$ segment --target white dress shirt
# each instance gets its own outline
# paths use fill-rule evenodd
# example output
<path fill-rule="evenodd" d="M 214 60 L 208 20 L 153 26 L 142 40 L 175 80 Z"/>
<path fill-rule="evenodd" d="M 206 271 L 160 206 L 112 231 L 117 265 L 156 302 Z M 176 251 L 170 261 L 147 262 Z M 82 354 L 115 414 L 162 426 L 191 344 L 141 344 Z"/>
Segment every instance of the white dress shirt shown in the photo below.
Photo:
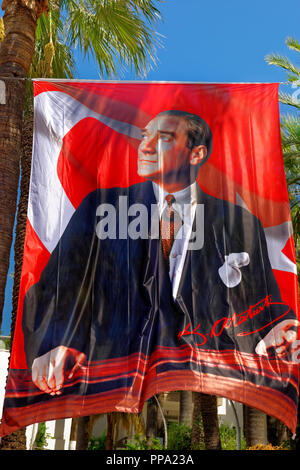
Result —
<path fill-rule="evenodd" d="M 193 184 L 179 191 L 171 193 L 174 197 L 176 201 L 171 205 L 180 215 L 183 223 L 177 234 L 172 247 L 169 258 L 170 269 L 169 274 L 172 285 L 172 294 L 174 299 L 176 298 L 189 242 L 197 205 L 197 199 L 196 195 L 197 191 L 196 181 Z M 153 190 L 158 204 L 159 216 L 161 217 L 162 213 L 168 204 L 165 199 L 166 195 L 170 194 L 158 185 L 153 182 Z"/>

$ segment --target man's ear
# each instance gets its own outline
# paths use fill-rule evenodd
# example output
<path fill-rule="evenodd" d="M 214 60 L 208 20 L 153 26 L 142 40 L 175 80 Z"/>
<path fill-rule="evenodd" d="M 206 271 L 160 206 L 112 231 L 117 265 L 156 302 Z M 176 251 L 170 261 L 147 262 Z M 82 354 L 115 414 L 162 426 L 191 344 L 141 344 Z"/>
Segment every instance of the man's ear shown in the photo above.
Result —
<path fill-rule="evenodd" d="M 190 164 L 193 165 L 197 165 L 203 161 L 207 156 L 207 147 L 203 145 L 198 145 L 200 146 L 195 146 L 192 150 L 190 156 Z"/>

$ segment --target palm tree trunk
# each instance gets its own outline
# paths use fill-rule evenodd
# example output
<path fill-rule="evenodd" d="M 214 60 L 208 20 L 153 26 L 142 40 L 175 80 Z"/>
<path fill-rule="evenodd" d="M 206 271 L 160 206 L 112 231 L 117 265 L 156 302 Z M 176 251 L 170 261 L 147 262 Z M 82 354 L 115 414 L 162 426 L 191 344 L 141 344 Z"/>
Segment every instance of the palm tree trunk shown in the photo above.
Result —
<path fill-rule="evenodd" d="M 182 424 L 186 424 L 187 426 L 191 426 L 192 424 L 193 402 L 192 398 L 193 396 L 191 391 L 180 391 L 180 402 L 179 419 L 179 423 Z"/>
<path fill-rule="evenodd" d="M 4 18 L 5 36 L 0 49 L 0 79 L 5 88 L 4 94 L 1 98 L 0 115 L 0 195 L 1 202 L 0 212 L 0 325 L 2 321 L 2 314 L 4 303 L 5 291 L 8 269 L 17 201 L 17 196 L 19 177 L 19 164 L 21 152 L 22 123 L 26 88 L 24 77 L 28 74 L 33 56 L 35 39 L 35 32 L 39 15 L 46 9 L 46 2 L 34 0 L 30 2 L 23 0 L 4 0 L 1 8 L 5 11 Z M 25 428 L 1 439 L 1 449 L 26 449 L 26 443 Z M 15 324 L 12 320 L 12 340 Z"/>
<path fill-rule="evenodd" d="M 266 445 L 266 414 L 254 408 L 244 405 L 243 408 L 244 435 L 246 440 L 246 447 L 251 447 L 259 444 Z"/>
<path fill-rule="evenodd" d="M 89 416 L 79 417 L 77 424 L 76 448 L 76 450 L 87 450 L 89 442 L 90 436 L 89 428 L 90 418 Z"/>
<path fill-rule="evenodd" d="M 158 405 L 156 400 L 154 396 L 147 401 L 147 407 L 146 428 L 146 432 L 147 444 L 150 445 L 153 438 L 157 437 L 158 425 Z"/>
<path fill-rule="evenodd" d="M 1 325 L 7 274 L 9 266 L 9 261 L 17 199 L 17 193 L 19 178 L 19 163 L 21 151 L 21 144 L 22 124 L 25 95 L 25 82 L 24 77 L 28 74 L 33 56 L 35 39 L 35 33 L 38 17 L 46 8 L 46 1 L 10 0 L 4 0 L 2 7 L 5 12 L 4 16 L 5 36 L 0 49 L 0 79 L 5 90 L 0 107 L 0 195 L 1 202 L 0 209 L 0 322 Z"/>
<path fill-rule="evenodd" d="M 107 413 L 106 418 L 107 416 L 107 423 L 106 442 L 106 450 L 113 450 L 114 442 L 114 424 L 113 413 L 111 412 L 112 413 Z"/>
<path fill-rule="evenodd" d="M 29 188 L 32 150 L 33 128 L 33 114 L 32 109 L 27 114 L 24 123 L 22 137 L 21 179 L 20 195 L 17 218 L 15 246 L 15 256 L 14 279 L 12 299 L 11 337 L 13 340 L 15 328 L 19 294 L 19 290 L 21 275 L 23 255 L 23 249 L 25 236 L 27 216 L 27 209 Z M 2 438 L 0 449 L 26 449 L 26 442 L 25 427 L 9 435 Z"/>
<path fill-rule="evenodd" d="M 32 104 L 30 107 L 24 118 L 22 137 L 22 143 L 21 170 L 20 191 L 20 195 L 18 207 L 16 229 L 16 233 L 14 249 L 15 253 L 14 264 L 14 279 L 12 299 L 12 318 L 11 337 L 13 338 L 16 320 L 17 311 L 18 307 L 19 291 L 22 269 L 24 245 L 27 220 L 27 213 L 30 179 L 32 154 L 33 134 L 33 113 Z"/>
<path fill-rule="evenodd" d="M 267 416 L 267 442 L 273 445 L 274 446 L 280 446 L 280 445 L 283 441 L 287 439 L 288 435 L 286 426 L 280 421 L 273 417 L 269 416 Z"/>
<path fill-rule="evenodd" d="M 221 450 L 221 443 L 220 438 L 218 418 L 217 405 L 217 397 L 215 396 L 202 393 L 199 393 L 200 407 L 202 418 L 204 434 L 204 438 L 205 446 L 206 450 Z"/>
<path fill-rule="evenodd" d="M 3 0 L 2 9 L 6 11 L 3 18 L 5 29 L 5 37 L 2 43 L 0 53 L 0 63 L 1 77 L 4 75 L 10 77 L 24 77 L 28 74 L 31 64 L 34 51 L 35 39 L 35 33 L 38 19 L 41 14 L 47 11 L 48 7 L 48 0 Z"/>
<path fill-rule="evenodd" d="M 1 201 L 0 210 L 0 257 L 1 261 L 0 266 L 0 322 L 2 322 L 2 315 L 7 275 L 8 271 L 16 208 L 18 183 L 19 179 L 19 160 L 21 149 L 21 134 L 23 103 L 24 90 L 23 88 L 24 84 L 16 81 L 6 80 L 6 99 L 10 105 L 0 105 L 0 197 Z M 15 110 L 9 110 L 11 106 Z M 20 113 L 17 112 L 21 109 Z"/>
<path fill-rule="evenodd" d="M 197 392 L 193 392 L 193 400 L 194 404 L 193 409 L 192 428 L 191 439 L 191 446 L 192 450 L 201 450 L 204 446 L 204 436 L 202 419 L 201 410 L 201 405 L 200 394 Z"/>
<path fill-rule="evenodd" d="M 1 440 L 0 450 L 26 450 L 26 437 L 25 428 L 21 429 L 3 437 Z"/>

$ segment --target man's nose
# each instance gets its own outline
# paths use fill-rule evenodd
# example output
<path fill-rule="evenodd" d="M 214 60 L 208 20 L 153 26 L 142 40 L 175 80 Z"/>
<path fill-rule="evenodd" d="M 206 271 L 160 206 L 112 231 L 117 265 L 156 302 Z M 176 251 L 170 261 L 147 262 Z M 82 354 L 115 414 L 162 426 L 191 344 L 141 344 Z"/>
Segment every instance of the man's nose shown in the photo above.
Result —
<path fill-rule="evenodd" d="M 143 152 L 151 154 L 152 153 L 156 153 L 157 149 L 156 147 L 157 143 L 157 139 L 154 135 L 154 137 L 148 137 L 143 140 L 140 147 Z"/>

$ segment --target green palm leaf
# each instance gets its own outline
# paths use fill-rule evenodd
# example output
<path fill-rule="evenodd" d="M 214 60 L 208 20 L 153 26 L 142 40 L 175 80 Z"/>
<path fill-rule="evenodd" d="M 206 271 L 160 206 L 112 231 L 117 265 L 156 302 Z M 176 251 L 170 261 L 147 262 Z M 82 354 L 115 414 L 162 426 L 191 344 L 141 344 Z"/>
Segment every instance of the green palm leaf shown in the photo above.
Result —
<path fill-rule="evenodd" d="M 154 23 L 160 18 L 159 12 L 152 0 L 77 0 L 63 0 L 62 4 L 65 10 L 64 20 L 67 43 L 74 49 L 78 48 L 84 57 L 90 57 L 96 60 L 101 76 L 116 76 L 119 69 L 123 73 L 128 67 L 138 75 L 145 76 L 151 66 L 156 64 L 156 49 L 161 46 L 161 36 L 153 30 Z"/>
<path fill-rule="evenodd" d="M 294 50 L 298 52 L 300 52 L 300 44 L 296 39 L 292 37 L 288 37 L 286 40 L 286 44 L 289 48 Z"/>
<path fill-rule="evenodd" d="M 284 104 L 300 109 L 300 102 L 298 96 L 294 95 L 294 96 L 287 93 L 281 92 L 279 92 L 279 101 Z"/>
<path fill-rule="evenodd" d="M 270 65 L 275 65 L 280 67 L 295 75 L 296 77 L 294 78 L 299 79 L 300 77 L 300 69 L 299 67 L 294 65 L 287 57 L 282 56 L 278 54 L 270 54 L 265 57 L 266 62 Z"/>
<path fill-rule="evenodd" d="M 281 116 L 281 137 L 285 171 L 289 194 L 290 204 L 292 216 L 297 257 L 299 256 L 300 248 L 300 156 L 300 123 L 299 114 L 292 115 L 289 114 Z M 292 63 L 289 59 L 278 54 L 266 55 L 266 60 L 270 65 L 274 65 L 284 69 L 287 73 L 287 80 L 292 83 L 295 90 L 293 94 L 279 92 L 279 101 L 294 108 L 297 113 L 300 108 L 300 68 Z M 300 53 L 300 42 L 289 36 L 286 40 L 286 45 L 292 50 Z"/>
<path fill-rule="evenodd" d="M 77 48 L 83 56 L 95 60 L 101 77 L 113 77 L 123 73 L 128 69 L 143 77 L 156 64 L 157 48 L 162 46 L 162 36 L 154 31 L 155 23 L 162 18 L 156 5 L 162 0 L 52 0 L 49 4 L 49 14 L 40 16 L 36 32 L 36 41 L 35 54 L 30 73 L 31 77 L 49 76 L 49 72 L 44 66 L 46 44 L 51 40 L 54 46 L 54 54 L 52 62 L 51 75 L 57 78 L 73 78 L 75 74 L 74 54 Z"/>

